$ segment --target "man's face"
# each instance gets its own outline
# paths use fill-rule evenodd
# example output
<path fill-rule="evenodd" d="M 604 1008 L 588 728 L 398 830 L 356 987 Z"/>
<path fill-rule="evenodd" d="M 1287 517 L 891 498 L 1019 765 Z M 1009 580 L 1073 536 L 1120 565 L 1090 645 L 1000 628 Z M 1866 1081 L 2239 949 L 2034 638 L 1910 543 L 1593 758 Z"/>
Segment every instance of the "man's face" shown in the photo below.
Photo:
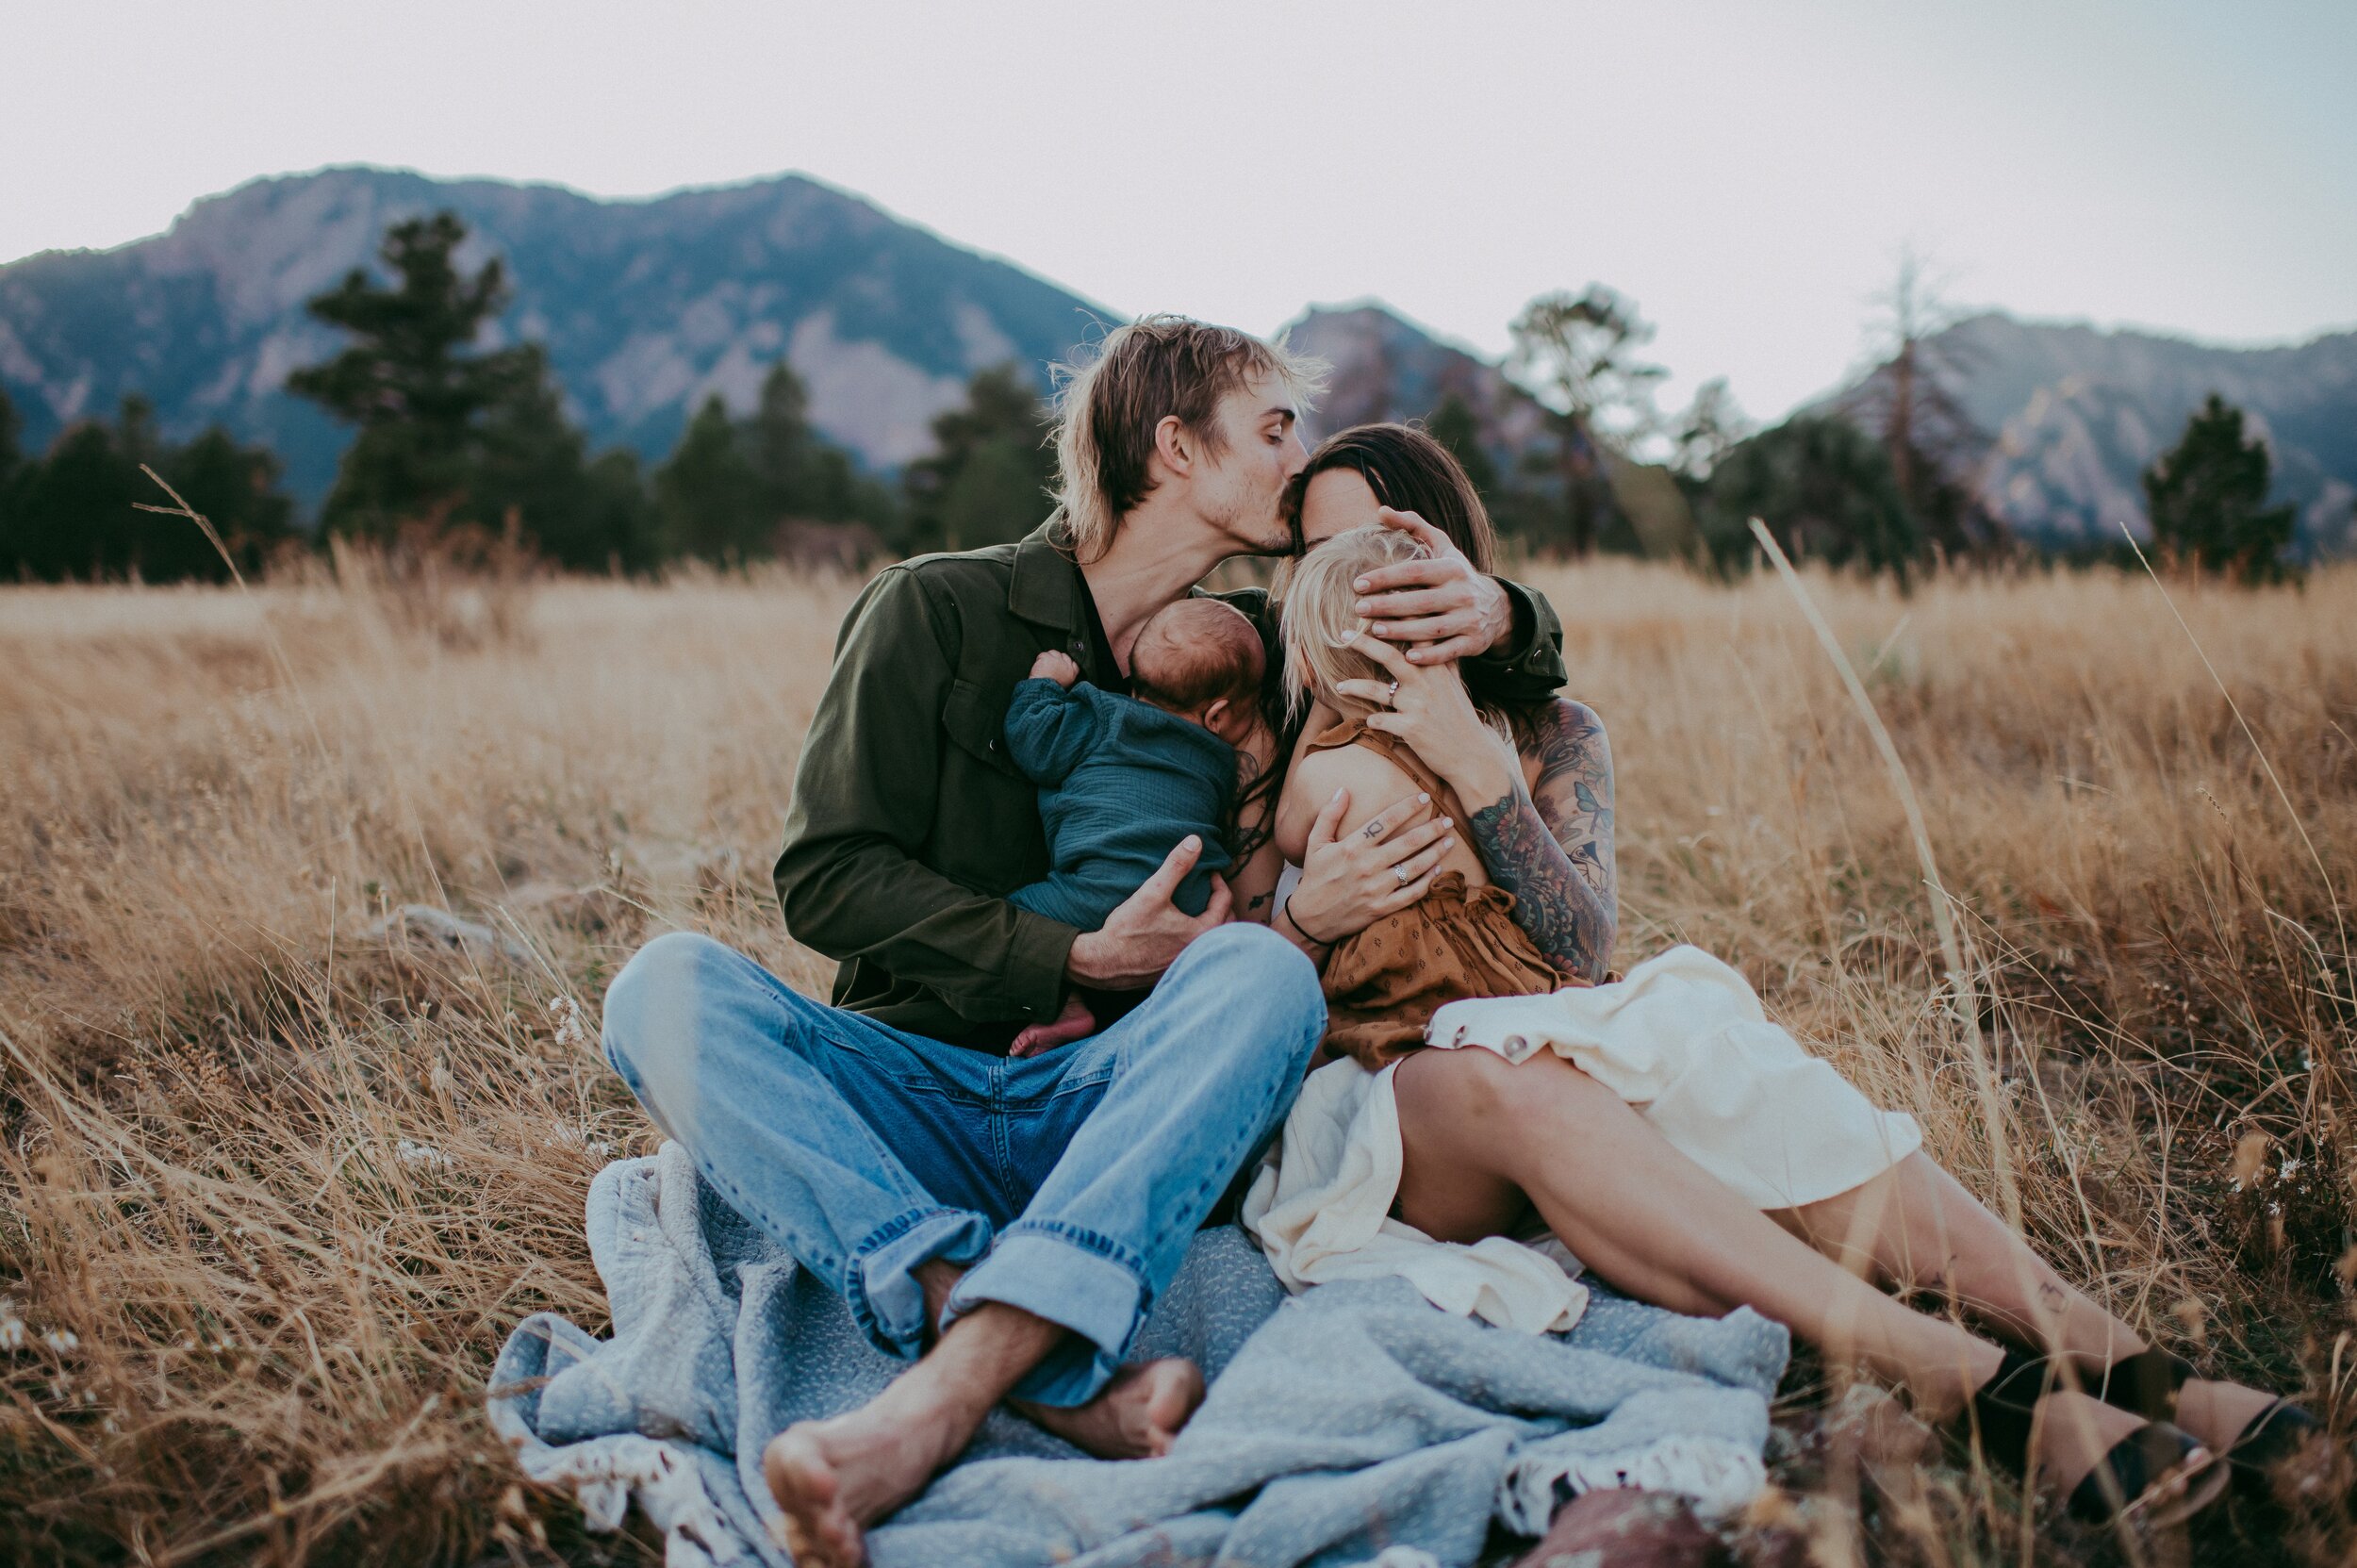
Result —
<path fill-rule="evenodd" d="M 1284 554 L 1292 551 L 1291 532 L 1281 517 L 1281 500 L 1289 481 L 1306 466 L 1307 454 L 1299 436 L 1296 409 L 1281 382 L 1273 375 L 1254 378 L 1223 397 L 1214 414 L 1223 440 L 1219 450 L 1202 452 L 1190 477 L 1192 497 L 1199 515 L 1221 529 L 1243 554 Z"/>

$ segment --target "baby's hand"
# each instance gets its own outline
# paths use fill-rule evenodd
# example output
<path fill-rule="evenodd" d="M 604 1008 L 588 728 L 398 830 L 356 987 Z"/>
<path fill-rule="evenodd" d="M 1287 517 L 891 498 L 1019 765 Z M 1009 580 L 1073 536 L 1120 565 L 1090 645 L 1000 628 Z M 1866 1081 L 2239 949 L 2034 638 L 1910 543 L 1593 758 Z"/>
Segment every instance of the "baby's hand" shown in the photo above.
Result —
<path fill-rule="evenodd" d="M 1030 678 L 1047 678 L 1068 690 L 1080 678 L 1080 672 L 1076 661 L 1060 651 L 1051 650 L 1039 653 L 1030 669 Z"/>

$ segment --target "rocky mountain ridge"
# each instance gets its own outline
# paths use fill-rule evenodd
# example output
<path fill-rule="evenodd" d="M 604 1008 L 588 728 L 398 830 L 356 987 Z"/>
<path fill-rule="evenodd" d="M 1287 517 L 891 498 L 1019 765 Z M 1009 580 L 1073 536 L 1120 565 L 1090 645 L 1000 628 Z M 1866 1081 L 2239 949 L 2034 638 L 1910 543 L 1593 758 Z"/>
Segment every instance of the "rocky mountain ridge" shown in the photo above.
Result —
<path fill-rule="evenodd" d="M 2219 347 L 2136 330 L 2105 331 L 2082 323 L 2031 322 L 1991 311 L 1966 318 L 1924 340 L 1923 359 L 1991 443 L 1975 478 L 1990 506 L 2027 542 L 2048 548 L 2104 547 L 2117 542 L 2121 520 L 2141 538 L 2150 536 L 2139 476 L 2181 438 L 2187 420 L 2212 391 L 2246 411 L 2248 430 L 2267 442 L 2274 465 L 2274 499 L 2294 503 L 2298 516 L 2295 549 L 2307 555 L 2357 553 L 2357 330 L 2324 334 L 2298 345 L 2251 348 Z M 1836 406 L 1852 388 L 1843 388 L 1816 406 Z"/>
<path fill-rule="evenodd" d="M 515 294 L 491 340 L 540 339 L 592 444 L 625 443 L 659 460 L 697 404 L 717 391 L 739 412 L 750 406 L 767 367 L 783 355 L 809 385 L 815 424 L 874 469 L 891 469 L 929 450 L 931 418 L 959 402 L 973 372 L 1013 359 L 1038 373 L 1112 313 L 1009 263 L 964 251 L 856 197 L 797 174 L 637 201 L 602 201 L 557 187 L 483 180 L 440 181 L 403 171 L 338 168 L 255 181 L 196 204 L 163 234 L 104 252 L 49 252 L 0 267 L 0 380 L 36 449 L 75 420 L 108 414 L 126 391 L 152 399 L 166 433 L 181 437 L 215 421 L 282 454 L 295 493 L 312 502 L 325 490 L 348 434 L 283 388 L 288 371 L 332 354 L 340 336 L 307 319 L 303 303 L 373 257 L 390 223 L 449 206 L 470 226 L 467 263 L 504 256 Z"/>
<path fill-rule="evenodd" d="M 747 410 L 769 364 L 785 356 L 809 385 L 814 423 L 876 470 L 893 470 L 930 450 L 931 417 L 959 402 L 973 372 L 1012 359 L 1037 373 L 1119 316 L 1008 262 L 972 253 L 801 174 L 631 201 L 605 201 L 556 187 L 339 168 L 259 180 L 197 203 L 163 234 L 104 252 L 50 252 L 0 267 L 0 379 L 36 451 L 75 420 L 109 414 L 125 392 L 150 398 L 166 435 L 184 438 L 214 421 L 283 455 L 290 489 L 308 503 L 325 492 L 348 433 L 283 389 L 288 371 L 331 354 L 338 336 L 307 319 L 303 302 L 366 264 L 388 223 L 447 206 L 471 227 L 470 264 L 494 253 L 506 257 L 515 295 L 492 338 L 543 341 L 573 414 L 595 444 L 625 443 L 658 460 L 708 393 Z M 2275 454 L 2278 496 L 2297 504 L 2303 553 L 2357 553 L 2357 331 L 2324 335 L 2298 346 L 2241 349 L 1986 313 L 1958 322 L 1929 341 L 1930 359 L 1992 443 L 1978 480 L 1995 510 L 2027 541 L 2059 548 L 2109 541 L 2119 520 L 2144 530 L 2139 475 L 2213 389 L 2244 408 Z M 1502 474 L 1545 441 L 1541 414 L 1492 362 L 1440 338 L 1377 303 L 1310 309 L 1288 328 L 1294 347 L 1335 367 L 1315 428 L 1427 414 L 1452 391 L 1475 412 L 1484 447 Z"/>

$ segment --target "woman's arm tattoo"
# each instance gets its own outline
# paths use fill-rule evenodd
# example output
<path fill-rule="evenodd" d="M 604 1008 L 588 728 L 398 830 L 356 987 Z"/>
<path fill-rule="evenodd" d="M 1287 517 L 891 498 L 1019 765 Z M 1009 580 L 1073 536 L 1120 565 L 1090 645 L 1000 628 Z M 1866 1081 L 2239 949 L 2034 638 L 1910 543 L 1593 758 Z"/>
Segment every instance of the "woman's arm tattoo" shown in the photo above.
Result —
<path fill-rule="evenodd" d="M 1469 816 L 1469 828 L 1494 883 L 1516 896 L 1515 920 L 1559 970 L 1597 981 L 1607 972 L 1617 930 L 1617 885 L 1612 846 L 1612 787 L 1609 750 L 1601 722 L 1584 705 L 1559 701 L 1539 716 L 1534 740 L 1541 765 L 1536 785 L 1528 792 L 1520 787 Z"/>
<path fill-rule="evenodd" d="M 1536 726 L 1536 744 L 1541 766 L 1532 790 L 1534 803 L 1575 868 L 1603 900 L 1617 924 L 1617 867 L 1614 844 L 1614 783 L 1609 743 L 1600 718 L 1583 704 L 1559 699 L 1541 713 Z"/>

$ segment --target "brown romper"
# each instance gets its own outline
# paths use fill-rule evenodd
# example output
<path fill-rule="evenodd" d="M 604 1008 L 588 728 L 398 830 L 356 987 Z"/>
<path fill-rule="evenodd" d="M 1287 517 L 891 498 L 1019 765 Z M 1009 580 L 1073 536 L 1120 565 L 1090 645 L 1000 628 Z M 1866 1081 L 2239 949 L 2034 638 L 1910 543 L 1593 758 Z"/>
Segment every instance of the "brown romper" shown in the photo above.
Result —
<path fill-rule="evenodd" d="M 1468 886 L 1462 872 L 1441 872 L 1422 900 L 1338 942 L 1323 966 L 1322 982 L 1328 1008 L 1327 1053 L 1353 1056 L 1372 1072 L 1423 1045 L 1426 1023 L 1441 1005 L 1459 999 L 1542 994 L 1589 982 L 1555 970 L 1514 919 L 1515 898 L 1496 885 Z M 1465 813 L 1453 792 L 1399 739 L 1351 719 L 1322 732 L 1308 746 L 1313 751 L 1359 744 L 1381 753 L 1407 772 L 1447 816 L 1461 841 L 1472 842 Z"/>

